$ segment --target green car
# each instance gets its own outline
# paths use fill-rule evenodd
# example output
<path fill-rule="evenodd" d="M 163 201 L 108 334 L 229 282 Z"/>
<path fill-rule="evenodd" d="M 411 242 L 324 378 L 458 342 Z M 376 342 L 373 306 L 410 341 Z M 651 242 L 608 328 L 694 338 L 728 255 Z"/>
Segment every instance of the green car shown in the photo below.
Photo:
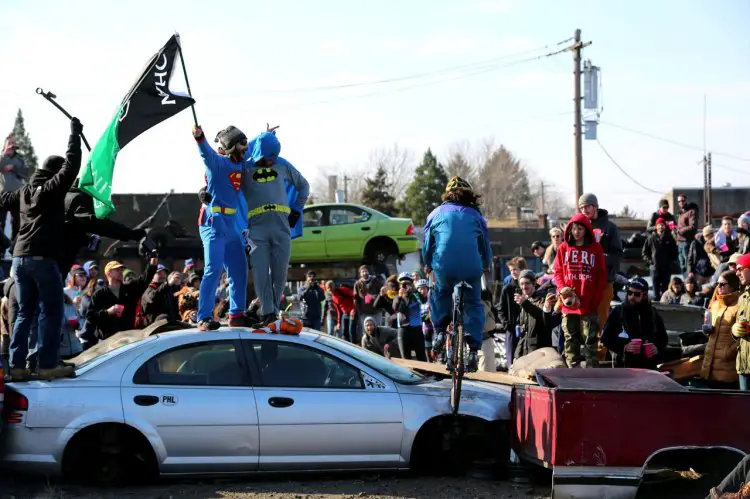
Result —
<path fill-rule="evenodd" d="M 292 241 L 291 254 L 291 264 L 354 261 L 372 263 L 384 263 L 391 257 L 401 258 L 405 255 L 419 250 L 419 242 L 412 220 L 404 218 L 393 218 L 370 208 L 359 205 L 346 203 L 308 205 L 303 210 L 304 235 Z"/>

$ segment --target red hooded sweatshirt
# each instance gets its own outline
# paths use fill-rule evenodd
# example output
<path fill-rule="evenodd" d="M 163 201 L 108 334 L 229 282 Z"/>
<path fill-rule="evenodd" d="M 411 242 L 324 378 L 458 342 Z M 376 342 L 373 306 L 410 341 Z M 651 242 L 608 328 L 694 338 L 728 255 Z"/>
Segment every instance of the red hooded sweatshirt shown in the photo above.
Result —
<path fill-rule="evenodd" d="M 354 294 L 352 289 L 344 286 L 340 286 L 332 292 L 332 297 L 333 305 L 337 315 L 337 324 L 340 326 L 342 314 L 349 315 L 355 307 Z"/>
<path fill-rule="evenodd" d="M 607 272 L 605 259 L 602 247 L 596 240 L 592 226 L 588 218 L 580 213 L 573 216 L 568 223 L 564 232 L 564 241 L 558 249 L 554 265 L 554 281 L 558 292 L 565 287 L 573 288 L 581 303 L 580 309 L 569 309 L 563 305 L 562 310 L 563 314 L 596 315 L 607 283 Z M 582 224 L 586 230 L 583 246 L 576 246 L 571 231 L 572 223 Z"/>

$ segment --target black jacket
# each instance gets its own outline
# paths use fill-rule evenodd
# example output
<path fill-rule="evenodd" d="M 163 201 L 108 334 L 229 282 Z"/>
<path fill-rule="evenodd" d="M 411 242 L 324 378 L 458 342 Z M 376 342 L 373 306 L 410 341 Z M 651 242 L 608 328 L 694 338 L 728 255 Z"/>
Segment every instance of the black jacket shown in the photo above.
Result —
<path fill-rule="evenodd" d="M 107 219 L 96 219 L 94 208 L 93 197 L 73 186 L 66 194 L 64 199 L 65 219 L 65 232 L 63 242 L 62 254 L 58 263 L 61 272 L 67 273 L 75 261 L 81 247 L 88 245 L 91 239 L 91 235 L 96 235 L 122 241 L 138 241 L 147 235 L 144 229 L 131 229 L 117 222 Z"/>
<path fill-rule="evenodd" d="M 626 367 L 650 369 L 655 369 L 660 362 L 668 343 L 668 336 L 662 318 L 649 302 L 644 302 L 637 306 L 627 306 L 626 304 L 613 308 L 610 312 L 602 332 L 601 343 L 609 350 L 613 357 L 615 367 Z M 649 342 L 655 345 L 658 351 L 656 356 L 648 359 L 643 355 L 637 355 L 624 352 L 624 347 L 633 338 L 641 338 L 644 343 Z M 624 331 L 629 338 L 621 338 L 620 335 Z"/>
<path fill-rule="evenodd" d="M 509 333 L 513 333 L 518 322 L 518 318 L 520 314 L 520 306 L 515 302 L 514 295 L 521 292 L 516 280 L 510 280 L 512 281 L 501 289 L 500 301 L 497 307 L 499 311 L 499 321 L 501 332 Z"/>
<path fill-rule="evenodd" d="M 159 283 L 151 282 L 141 296 L 141 309 L 146 320 L 143 327 L 153 324 L 159 316 L 164 315 L 171 321 L 176 321 L 180 320 L 178 309 L 178 301 L 174 294 L 179 291 L 180 287 L 171 286 L 167 282 Z"/>
<path fill-rule="evenodd" d="M 662 272 L 669 272 L 672 265 L 678 258 L 677 244 L 671 233 L 665 231 L 661 237 L 655 232 L 649 235 L 644 244 L 642 251 L 643 258 L 653 267 Z"/>
<path fill-rule="evenodd" d="M 702 235 L 697 235 L 690 243 L 688 252 L 687 263 L 687 272 L 693 274 L 698 277 L 710 277 L 713 273 L 714 270 L 704 247 L 705 242 Z"/>
<path fill-rule="evenodd" d="M 86 318 L 96 329 L 96 334 L 105 339 L 119 332 L 134 329 L 137 305 L 156 272 L 157 267 L 149 264 L 143 274 L 127 284 L 123 283 L 120 288 L 119 297 L 114 294 L 108 286 L 104 286 L 98 289 L 93 293 L 90 306 L 87 313 Z M 115 304 L 124 305 L 124 310 L 121 316 L 111 315 L 106 311 Z"/>
<path fill-rule="evenodd" d="M 537 291 L 531 298 L 524 301 L 520 306 L 519 324 L 521 328 L 521 338 L 516 347 L 514 358 L 518 358 L 526 355 L 540 348 L 551 346 L 551 336 L 552 312 L 548 313 L 544 313 L 543 308 L 546 292 L 541 292 Z"/>
<path fill-rule="evenodd" d="M 318 283 L 311 286 L 301 288 L 299 294 L 299 299 L 305 303 L 305 318 L 309 320 L 314 319 L 322 319 L 322 303 L 325 299 L 325 293 Z"/>
<path fill-rule="evenodd" d="M 57 173 L 53 174 L 44 169 L 37 170 L 27 185 L 15 191 L 0 193 L 0 208 L 5 209 L 19 208 L 20 216 L 20 227 L 12 255 L 17 257 L 31 256 L 51 258 L 60 261 L 63 252 L 61 243 L 64 239 L 64 226 L 65 218 L 64 201 L 65 195 L 72 185 L 80 169 L 82 156 L 79 135 L 70 135 L 66 156 L 63 165 Z M 58 157 L 50 157 L 44 162 L 62 160 Z"/>

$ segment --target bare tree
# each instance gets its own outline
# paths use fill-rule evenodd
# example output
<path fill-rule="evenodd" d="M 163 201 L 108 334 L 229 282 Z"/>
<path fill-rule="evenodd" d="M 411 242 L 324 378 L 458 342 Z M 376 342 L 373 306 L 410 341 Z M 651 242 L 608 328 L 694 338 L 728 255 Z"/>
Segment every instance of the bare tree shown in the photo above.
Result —
<path fill-rule="evenodd" d="M 412 151 L 401 147 L 397 143 L 390 147 L 383 147 L 373 150 L 370 154 L 367 170 L 374 173 L 378 168 L 382 167 L 386 172 L 390 188 L 390 194 L 397 200 L 401 199 L 413 176 L 416 163 Z"/>
<path fill-rule="evenodd" d="M 482 193 L 485 216 L 493 218 L 506 218 L 512 215 L 518 207 L 522 208 L 531 206 L 533 202 L 527 173 L 520 161 L 513 153 L 501 145 L 490 154 L 479 171 L 479 177 L 483 180 L 477 189 Z"/>
<path fill-rule="evenodd" d="M 448 160 L 445 169 L 448 178 L 455 176 L 459 176 L 474 186 L 477 169 L 475 164 L 472 160 L 472 149 L 470 143 L 466 140 L 456 143 L 451 146 Z"/>

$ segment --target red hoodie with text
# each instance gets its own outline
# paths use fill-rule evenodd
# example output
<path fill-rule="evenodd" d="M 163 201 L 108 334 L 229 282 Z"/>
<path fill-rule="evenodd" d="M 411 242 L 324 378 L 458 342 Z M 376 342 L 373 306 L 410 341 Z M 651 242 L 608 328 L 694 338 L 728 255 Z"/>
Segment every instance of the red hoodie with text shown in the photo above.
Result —
<path fill-rule="evenodd" d="M 602 247 L 596 240 L 592 226 L 588 218 L 580 213 L 573 216 L 566 226 L 564 233 L 564 241 L 558 249 L 554 265 L 554 280 L 558 293 L 565 287 L 573 288 L 580 301 L 580 309 L 570 309 L 563 305 L 562 310 L 563 314 L 596 315 L 607 283 L 607 272 L 605 259 Z M 572 223 L 577 223 L 585 226 L 586 232 L 583 246 L 576 246 L 571 231 Z"/>

